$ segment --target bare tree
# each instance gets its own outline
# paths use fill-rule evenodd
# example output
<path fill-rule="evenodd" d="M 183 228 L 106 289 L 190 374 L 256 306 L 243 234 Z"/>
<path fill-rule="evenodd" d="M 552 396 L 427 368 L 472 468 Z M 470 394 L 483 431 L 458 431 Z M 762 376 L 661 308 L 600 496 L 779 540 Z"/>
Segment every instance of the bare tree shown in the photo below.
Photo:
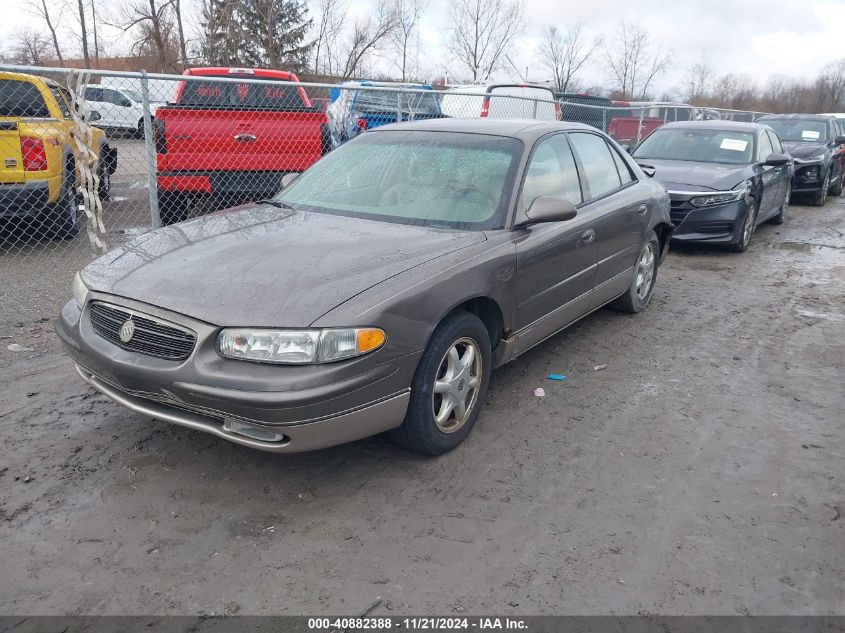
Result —
<path fill-rule="evenodd" d="M 14 61 L 19 64 L 41 66 L 52 59 L 50 52 L 51 47 L 51 43 L 48 37 L 41 32 L 29 28 L 25 28 L 16 32 L 14 36 Z"/>
<path fill-rule="evenodd" d="M 413 43 L 413 38 L 418 28 L 420 19 L 423 14 L 427 9 L 428 4 L 427 0 L 393 0 L 393 8 L 396 18 L 396 27 L 392 32 L 390 37 L 396 57 L 394 62 L 401 74 L 402 81 L 406 81 L 408 77 L 408 58 L 409 50 Z"/>
<path fill-rule="evenodd" d="M 703 53 L 698 61 L 688 67 L 685 74 L 684 84 L 682 97 L 686 103 L 693 104 L 706 97 L 711 87 L 715 74 L 708 54 Z"/>
<path fill-rule="evenodd" d="M 60 66 L 64 66 L 64 61 L 58 39 L 55 23 L 48 7 L 47 0 L 31 0 L 28 4 L 29 11 L 36 16 L 44 20 L 50 33 L 51 38 L 56 57 Z M 56 21 L 60 22 L 62 18 L 62 8 L 60 4 Z"/>
<path fill-rule="evenodd" d="M 176 32 L 175 18 L 173 14 L 173 0 L 136 0 L 125 9 L 126 18 L 123 27 L 127 31 L 134 30 L 136 37 L 133 47 L 133 53 L 155 57 L 158 71 L 177 71 L 181 69 L 178 62 L 180 55 L 178 38 Z"/>
<path fill-rule="evenodd" d="M 389 0 L 378 0 L 369 18 L 356 20 L 346 45 L 343 68 L 343 78 L 347 79 L 356 75 L 365 57 L 370 54 L 380 51 L 384 40 L 389 37 L 397 25 L 396 14 Z"/>
<path fill-rule="evenodd" d="M 450 6 L 450 32 L 447 46 L 460 63 L 468 69 L 473 81 L 481 79 L 489 79 L 491 75 L 501 64 L 504 51 L 513 38 L 521 32 L 524 26 L 524 0 L 455 0 Z"/>
<path fill-rule="evenodd" d="M 337 43 L 345 25 L 345 13 L 346 7 L 343 0 L 319 0 L 315 9 L 317 16 L 314 23 L 315 27 L 313 55 L 313 69 L 316 74 L 332 74 L 335 69 L 337 52 Z"/>
<path fill-rule="evenodd" d="M 91 63 L 88 45 L 88 39 L 85 8 L 83 0 L 77 0 L 78 9 L 77 16 L 81 31 L 81 38 L 83 58 L 84 58 L 86 68 L 91 68 Z"/>
<path fill-rule="evenodd" d="M 615 34 L 603 47 L 607 72 L 614 82 L 621 98 L 637 98 L 644 99 L 654 79 L 661 74 L 670 66 L 673 54 L 671 50 L 653 50 L 657 47 L 650 34 L 637 23 L 621 20 L 618 25 Z"/>
<path fill-rule="evenodd" d="M 819 110 L 832 111 L 838 111 L 841 106 L 845 105 L 845 58 L 842 58 L 837 61 L 827 64 L 822 70 L 817 80 L 817 88 L 819 92 L 817 100 Z"/>
<path fill-rule="evenodd" d="M 182 4 L 181 0 L 173 0 L 173 8 L 175 16 L 180 54 L 180 64 L 184 66 L 188 64 L 188 56 L 187 52 L 185 32 L 183 24 L 182 8 Z"/>
<path fill-rule="evenodd" d="M 94 43 L 94 57 L 96 61 L 99 61 L 100 50 L 98 33 L 97 26 L 97 17 L 96 6 L 94 0 L 91 0 L 91 11 L 92 31 Z"/>
<path fill-rule="evenodd" d="M 584 23 L 579 23 L 571 26 L 564 31 L 559 30 L 557 26 L 548 26 L 544 28 L 540 43 L 541 64 L 552 73 L 556 90 L 566 92 L 573 90 L 575 76 L 591 56 L 601 40 L 598 40 L 591 44 L 585 43 L 583 33 Z"/>

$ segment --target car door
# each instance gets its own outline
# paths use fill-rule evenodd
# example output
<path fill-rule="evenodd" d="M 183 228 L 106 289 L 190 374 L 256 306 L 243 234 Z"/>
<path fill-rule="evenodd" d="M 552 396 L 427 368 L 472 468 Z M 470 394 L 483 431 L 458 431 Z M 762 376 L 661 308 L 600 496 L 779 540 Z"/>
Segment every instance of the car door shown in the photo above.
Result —
<path fill-rule="evenodd" d="M 109 105 L 103 103 L 103 91 L 101 87 L 85 87 L 84 96 L 91 111 L 96 111 L 101 116 L 97 123 L 100 127 L 114 127 L 114 122 L 111 118 L 111 109 Z"/>
<path fill-rule="evenodd" d="M 515 353 L 518 354 L 546 338 L 589 311 L 590 299 L 594 284 L 596 263 L 595 232 L 592 226 L 596 215 L 589 210 L 579 211 L 577 216 L 570 221 L 541 223 L 514 229 L 517 255 L 517 275 L 514 285 L 516 301 L 516 332 Z M 563 198 L 579 206 L 583 199 L 580 178 L 566 134 L 558 133 L 543 138 L 535 144 L 527 165 L 518 204 L 517 218 L 539 196 Z"/>
<path fill-rule="evenodd" d="M 758 136 L 758 165 L 761 175 L 761 188 L 760 197 L 758 201 L 757 222 L 761 222 L 774 214 L 779 200 L 778 193 L 780 188 L 781 172 L 781 167 L 770 166 L 765 163 L 774 150 L 770 137 L 765 130 L 761 130 Z"/>
<path fill-rule="evenodd" d="M 109 113 L 110 126 L 120 128 L 135 128 L 136 124 L 130 101 L 116 90 L 104 88 L 102 91 L 103 95 L 103 106 Z"/>
<path fill-rule="evenodd" d="M 842 128 L 842 124 L 839 120 L 831 119 L 829 126 L 829 133 L 833 147 L 832 152 L 833 177 L 831 179 L 831 183 L 835 182 L 837 178 L 842 178 L 845 173 L 845 145 L 840 145 L 836 143 L 836 138 L 842 136 L 845 132 Z"/>
<path fill-rule="evenodd" d="M 792 167 L 789 163 L 777 168 L 779 175 L 777 192 L 775 196 L 773 215 L 777 213 L 783 203 L 784 198 L 791 195 L 791 189 Z M 787 155 L 787 153 L 778 137 L 773 130 L 766 130 L 765 132 L 768 136 L 773 148 L 774 153 Z"/>
<path fill-rule="evenodd" d="M 650 216 L 648 207 L 638 191 L 637 181 L 620 155 L 598 134 L 587 132 L 574 132 L 569 135 L 579 169 L 583 175 L 586 194 L 584 212 L 594 217 L 592 224 L 595 234 L 597 266 L 593 307 L 598 307 L 622 293 L 630 284 Z"/>

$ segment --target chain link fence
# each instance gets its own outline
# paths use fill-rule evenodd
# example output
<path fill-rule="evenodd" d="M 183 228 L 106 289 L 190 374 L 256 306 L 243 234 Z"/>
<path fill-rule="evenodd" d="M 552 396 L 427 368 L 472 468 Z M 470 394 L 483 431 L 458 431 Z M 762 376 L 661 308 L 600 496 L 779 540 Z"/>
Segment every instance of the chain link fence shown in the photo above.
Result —
<path fill-rule="evenodd" d="M 755 120 L 761 113 L 729 111 L 665 103 L 583 103 L 577 98 L 557 97 L 548 87 L 519 85 L 465 86 L 439 91 L 427 86 L 350 81 L 335 85 L 298 82 L 285 72 L 244 69 L 195 69 L 190 77 L 0 65 L 0 250 L 4 300 L 0 306 L 0 326 L 53 316 L 69 295 L 72 275 L 92 258 L 153 229 L 248 202 L 272 197 L 291 176 L 306 169 L 323 155 L 369 129 L 393 122 L 442 118 L 513 118 L 578 121 L 600 129 L 624 145 L 635 144 L 651 131 L 669 121 L 712 119 Z"/>

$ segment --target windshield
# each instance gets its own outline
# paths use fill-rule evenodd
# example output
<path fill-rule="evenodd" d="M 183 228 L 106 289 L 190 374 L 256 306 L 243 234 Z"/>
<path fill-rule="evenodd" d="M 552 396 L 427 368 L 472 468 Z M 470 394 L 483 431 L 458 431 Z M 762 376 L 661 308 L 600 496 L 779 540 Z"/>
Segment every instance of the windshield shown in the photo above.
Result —
<path fill-rule="evenodd" d="M 823 121 L 807 119 L 767 119 L 760 121 L 773 129 L 781 140 L 787 142 L 827 142 L 827 122 Z"/>
<path fill-rule="evenodd" d="M 383 112 L 396 113 L 400 103 L 403 112 L 411 112 L 425 114 L 440 114 L 440 110 L 436 95 L 431 91 L 414 93 L 371 90 L 362 88 L 357 94 L 355 101 L 355 109 L 364 112 Z"/>
<path fill-rule="evenodd" d="M 121 91 L 135 102 L 140 103 L 143 101 L 139 93 L 134 90 L 125 88 L 121 88 Z"/>
<path fill-rule="evenodd" d="M 328 154 L 300 176 L 290 187 L 279 194 L 275 199 L 298 209 L 416 225 L 473 230 L 501 228 L 504 224 L 507 206 L 522 145 L 517 139 L 485 135 L 420 131 L 374 131 L 370 130 Z"/>
<path fill-rule="evenodd" d="M 637 159 L 660 159 L 710 163 L 747 164 L 752 162 L 754 149 L 753 134 L 749 133 L 711 129 L 671 128 L 664 127 L 657 130 L 645 139 L 632 155 Z"/>

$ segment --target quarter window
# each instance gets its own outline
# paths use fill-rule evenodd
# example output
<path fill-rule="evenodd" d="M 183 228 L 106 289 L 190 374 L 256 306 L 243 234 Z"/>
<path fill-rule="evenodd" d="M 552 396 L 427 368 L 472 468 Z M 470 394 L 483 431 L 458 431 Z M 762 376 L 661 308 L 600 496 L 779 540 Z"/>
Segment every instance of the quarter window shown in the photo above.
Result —
<path fill-rule="evenodd" d="M 565 135 L 559 134 L 542 140 L 535 146 L 526 173 L 522 196 L 522 208 L 528 208 L 537 197 L 554 197 L 568 200 L 574 204 L 582 203 L 582 196 L 579 178 L 573 155 Z"/>
<path fill-rule="evenodd" d="M 600 197 L 620 187 L 622 183 L 611 151 L 604 139 L 598 135 L 583 133 L 571 133 L 570 138 L 571 143 L 581 162 L 592 199 Z"/>

